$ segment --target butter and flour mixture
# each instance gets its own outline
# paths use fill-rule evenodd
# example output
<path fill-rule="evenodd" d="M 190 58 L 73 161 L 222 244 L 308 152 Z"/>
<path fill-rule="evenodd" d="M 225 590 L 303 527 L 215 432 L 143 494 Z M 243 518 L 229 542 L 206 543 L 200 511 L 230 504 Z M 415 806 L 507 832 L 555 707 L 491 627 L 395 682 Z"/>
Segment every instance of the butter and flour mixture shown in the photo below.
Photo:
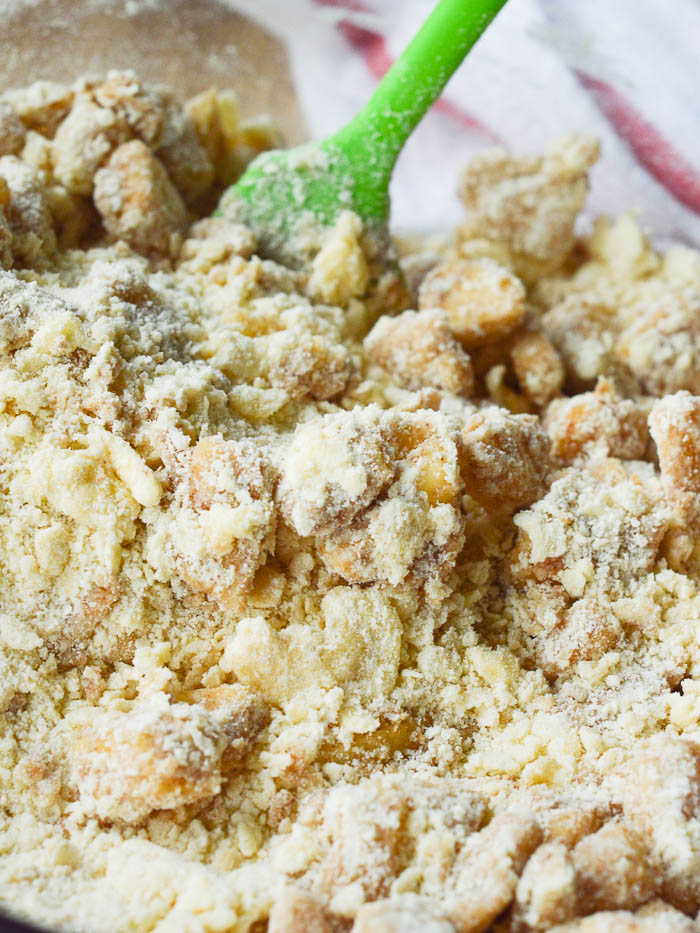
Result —
<path fill-rule="evenodd" d="M 459 183 L 465 221 L 448 242 L 398 243 L 399 265 L 377 261 L 354 214 L 343 213 L 306 269 L 289 269 L 258 255 L 252 230 L 211 213 L 221 192 L 275 136 L 267 126 L 241 123 L 232 94 L 209 91 L 186 103 L 128 73 L 66 86 L 44 83 L 0 96 L 0 902 L 11 913 L 67 931 L 127 933 L 486 933 L 692 933 L 700 900 L 700 255 L 686 247 L 656 253 L 631 217 L 598 220 L 586 238 L 573 232 L 598 146 L 583 136 L 556 141 L 540 156 L 488 151 L 467 166 Z"/>

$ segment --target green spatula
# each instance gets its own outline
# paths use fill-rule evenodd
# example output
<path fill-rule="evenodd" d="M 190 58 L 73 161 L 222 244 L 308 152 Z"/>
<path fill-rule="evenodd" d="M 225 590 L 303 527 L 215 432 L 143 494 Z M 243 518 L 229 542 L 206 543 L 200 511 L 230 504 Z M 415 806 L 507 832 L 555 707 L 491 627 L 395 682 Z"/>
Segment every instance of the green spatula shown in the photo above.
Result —
<path fill-rule="evenodd" d="M 385 238 L 389 215 L 389 185 L 395 161 L 413 129 L 436 99 L 458 66 L 506 0 L 440 0 L 424 25 L 388 72 L 364 108 L 346 126 L 325 140 L 291 149 L 267 152 L 256 158 L 237 182 L 223 195 L 217 213 L 232 214 L 248 223 L 257 235 L 261 254 L 293 262 L 300 260 L 299 231 L 311 220 L 330 227 L 344 209 L 355 210 L 368 229 Z"/>

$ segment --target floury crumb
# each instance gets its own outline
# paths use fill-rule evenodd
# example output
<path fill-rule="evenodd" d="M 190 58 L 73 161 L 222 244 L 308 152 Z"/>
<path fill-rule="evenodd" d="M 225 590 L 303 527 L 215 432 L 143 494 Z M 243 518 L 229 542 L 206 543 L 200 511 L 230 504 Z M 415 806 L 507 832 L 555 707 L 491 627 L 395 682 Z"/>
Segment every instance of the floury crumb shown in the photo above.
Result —
<path fill-rule="evenodd" d="M 285 933 L 612 933 L 693 930 L 700 901 L 700 656 L 697 645 L 700 571 L 700 255 L 689 249 L 656 253 L 631 218 L 600 219 L 586 239 L 574 232 L 598 144 L 581 136 L 553 142 L 541 157 L 489 151 L 468 165 L 459 184 L 466 217 L 449 244 L 397 244 L 406 278 L 378 256 L 356 216 L 345 212 L 299 270 L 259 257 L 252 230 L 209 213 L 255 152 L 276 145 L 274 132 L 241 123 L 234 93 L 211 90 L 182 105 L 168 89 L 145 84 L 129 72 L 66 86 L 47 82 L 0 96 L 0 901 L 15 913 L 63 930 L 108 933 L 184 930 Z"/>

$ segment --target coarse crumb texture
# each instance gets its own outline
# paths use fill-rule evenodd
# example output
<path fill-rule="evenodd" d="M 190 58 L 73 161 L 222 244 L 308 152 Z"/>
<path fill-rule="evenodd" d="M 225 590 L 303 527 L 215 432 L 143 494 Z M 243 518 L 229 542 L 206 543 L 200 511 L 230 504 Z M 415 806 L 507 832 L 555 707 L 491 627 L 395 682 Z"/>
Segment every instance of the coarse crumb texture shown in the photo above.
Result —
<path fill-rule="evenodd" d="M 460 185 L 466 219 L 450 241 L 396 245 L 406 277 L 374 259 L 358 218 L 345 212 L 307 268 L 292 270 L 259 255 L 252 230 L 210 215 L 220 193 L 275 134 L 241 121 L 233 93 L 209 91 L 186 103 L 126 72 L 69 86 L 43 83 L 0 96 L 0 903 L 16 914 L 76 933 L 486 933 L 646 933 L 695 931 L 700 889 L 700 255 L 684 247 L 656 253 L 632 218 L 599 219 L 585 237 L 574 228 L 598 145 L 578 136 L 555 142 L 542 157 L 487 152 L 466 168 Z"/>

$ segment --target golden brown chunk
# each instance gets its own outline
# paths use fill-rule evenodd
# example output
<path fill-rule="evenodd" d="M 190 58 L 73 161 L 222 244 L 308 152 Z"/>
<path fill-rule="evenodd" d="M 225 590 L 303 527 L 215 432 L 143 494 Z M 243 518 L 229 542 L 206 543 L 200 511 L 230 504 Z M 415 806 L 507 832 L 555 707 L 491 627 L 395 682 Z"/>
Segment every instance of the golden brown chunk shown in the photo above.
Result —
<path fill-rule="evenodd" d="M 38 81 L 28 87 L 10 92 L 6 95 L 9 102 L 27 129 L 32 130 L 48 138 L 53 138 L 57 127 L 68 113 L 76 94 L 72 87 L 51 81 Z"/>
<path fill-rule="evenodd" d="M 265 455 L 248 441 L 224 441 L 221 437 L 204 438 L 193 449 L 184 489 L 186 497 L 182 510 L 176 514 L 172 534 L 178 571 L 193 590 L 210 595 L 222 605 L 233 604 L 252 586 L 257 571 L 264 563 L 273 545 L 275 512 L 273 498 L 275 476 Z"/>
<path fill-rule="evenodd" d="M 84 667 L 88 658 L 87 645 L 97 626 L 107 617 L 119 598 L 121 592 L 117 580 L 101 580 L 88 585 L 84 596 L 72 615 L 51 640 L 50 648 L 60 669 L 65 670 Z M 65 557 L 61 555 L 58 562 L 65 561 Z"/>
<path fill-rule="evenodd" d="M 226 741 L 221 761 L 221 769 L 224 774 L 231 770 L 248 751 L 257 735 L 268 725 L 270 717 L 269 709 L 262 697 L 238 684 L 192 690 L 179 697 L 182 702 L 199 705 L 212 714 L 212 718 L 221 729 Z"/>
<path fill-rule="evenodd" d="M 546 495 L 527 510 L 517 514 L 514 520 L 520 531 L 510 559 L 510 572 L 518 590 L 525 596 L 528 609 L 521 621 L 531 635 L 553 630 L 560 624 L 567 608 L 577 599 L 584 597 L 595 599 L 601 593 L 604 603 L 631 592 L 653 567 L 670 519 L 655 482 L 642 483 L 637 475 L 626 473 L 620 461 L 604 461 L 610 469 L 593 474 L 586 470 L 568 469 L 554 482 Z M 570 633 L 572 641 L 565 650 L 579 651 L 587 643 L 586 628 L 595 618 L 587 622 L 585 616 L 574 621 Z M 592 628 L 596 645 L 598 632 L 603 636 L 601 648 L 611 636 L 608 624 L 597 621 Z M 575 647 L 580 636 L 582 643 Z"/>
<path fill-rule="evenodd" d="M 32 169 L 15 156 L 0 157 L 0 185 L 4 180 L 2 199 L 5 203 L 3 209 L 12 237 L 12 251 L 18 264 L 41 264 L 56 251 L 56 238 L 51 214 L 45 192 Z"/>
<path fill-rule="evenodd" d="M 59 126 L 53 141 L 53 165 L 54 175 L 67 190 L 78 195 L 92 195 L 97 169 L 103 164 L 115 147 L 127 140 L 131 134 L 126 123 L 113 111 L 97 105 L 85 94 L 77 97 L 69 114 Z"/>
<path fill-rule="evenodd" d="M 190 115 L 166 88 L 144 84 L 131 72 L 111 72 L 105 81 L 91 88 L 93 99 L 128 128 L 128 137 L 135 136 L 142 140 L 157 156 L 166 169 L 169 177 L 187 205 L 191 205 L 213 184 L 214 170 L 206 150 L 199 140 L 194 122 Z"/>
<path fill-rule="evenodd" d="M 370 504 L 393 479 L 390 448 L 380 428 L 380 410 L 368 408 L 362 413 L 348 412 L 325 416 L 297 427 L 292 443 L 286 455 L 279 491 L 279 498 L 284 518 L 302 536 L 330 530 L 349 521 Z"/>
<path fill-rule="evenodd" d="M 269 917 L 267 933 L 332 933 L 332 927 L 328 921 L 326 913 L 317 900 L 307 892 L 295 887 L 286 887 L 276 900 Z"/>
<path fill-rule="evenodd" d="M 165 104 L 162 93 L 155 89 L 146 85 L 132 72 L 116 72 L 109 72 L 106 80 L 92 87 L 91 91 L 95 102 L 101 107 L 112 112 L 115 118 L 127 125 L 133 133 L 141 139 L 150 147 L 157 147 L 163 136 L 165 120 Z"/>
<path fill-rule="evenodd" d="M 281 149 L 285 143 L 276 125 L 263 118 L 253 122 L 241 120 L 240 108 L 235 91 L 211 88 L 187 100 L 185 108 L 192 118 L 200 141 L 204 147 L 214 168 L 214 174 L 219 185 L 226 187 L 235 181 L 249 162 L 266 149 Z"/>
<path fill-rule="evenodd" d="M 363 900 L 373 900 L 388 894 L 390 883 L 406 865 L 410 853 L 406 845 L 406 823 L 409 813 L 408 797 L 393 783 L 380 778 L 354 787 L 337 787 L 330 792 L 325 803 L 322 828 L 318 832 L 328 832 L 330 847 L 321 867 L 315 889 L 323 898 L 331 899 L 338 890 L 356 883 L 363 891 Z"/>
<path fill-rule="evenodd" d="M 660 899 L 656 898 L 638 909 L 635 913 L 635 917 L 651 926 L 656 925 L 656 930 L 663 926 L 666 933 L 695 933 L 697 926 L 697 920 L 693 920 Z"/>
<path fill-rule="evenodd" d="M 12 262 L 12 232 L 6 214 L 8 210 L 10 202 L 10 191 L 4 177 L 0 176 L 0 268 L 6 269 L 10 267 Z"/>
<path fill-rule="evenodd" d="M 569 848 L 573 847 L 582 837 L 594 832 L 599 828 L 604 818 L 603 808 L 584 801 L 557 801 L 556 805 L 538 814 L 546 842 L 560 842 Z"/>
<path fill-rule="evenodd" d="M 668 530 L 663 540 L 660 553 L 666 560 L 670 568 L 680 573 L 684 572 L 693 555 L 695 546 L 694 536 L 689 528 L 671 526 Z"/>
<path fill-rule="evenodd" d="M 456 464 L 454 438 L 446 424 L 438 414 L 433 415 L 419 411 L 414 414 L 399 415 L 386 421 L 384 428 L 396 460 L 405 460 L 409 464 L 416 489 L 426 496 L 430 505 L 445 503 L 454 504 L 461 489 L 459 477 L 455 469 Z"/>
<path fill-rule="evenodd" d="M 567 670 L 579 660 L 595 660 L 608 651 L 613 650 L 623 635 L 619 621 L 607 607 L 592 599 L 579 599 L 564 613 L 561 624 L 539 641 L 537 648 L 538 661 L 546 676 L 553 678 Z"/>
<path fill-rule="evenodd" d="M 461 472 L 468 494 L 490 510 L 511 512 L 529 505 L 545 493 L 551 443 L 534 415 L 514 415 L 500 408 L 489 407 L 467 418 L 462 434 L 464 448 L 461 458 Z"/>
<path fill-rule="evenodd" d="M 583 204 L 588 187 L 587 172 L 598 156 L 599 144 L 590 137 L 569 136 L 550 145 L 543 156 L 514 157 L 502 149 L 495 149 L 475 157 L 463 172 L 459 193 L 467 211 L 467 217 L 459 232 L 462 239 L 482 238 L 495 240 L 507 246 L 517 264 L 530 275 L 559 267 L 574 243 L 574 221 Z"/>
<path fill-rule="evenodd" d="M 261 152 L 267 149 L 284 147 L 284 141 L 278 129 L 269 121 L 263 118 L 253 122 L 241 120 L 240 107 L 236 93 L 231 89 L 220 90 L 211 88 L 186 101 L 185 107 L 194 122 L 199 139 L 205 149 L 214 168 L 217 183 L 225 187 L 233 183 L 252 159 Z"/>
<path fill-rule="evenodd" d="M 260 499 L 271 490 L 272 479 L 269 467 L 263 456 L 253 447 L 244 442 L 226 441 L 219 437 L 207 437 L 198 442 L 192 452 L 190 466 L 190 494 L 194 507 L 200 510 L 209 509 L 215 501 L 236 502 L 243 487 L 253 499 Z"/>
<path fill-rule="evenodd" d="M 354 735 L 351 747 L 347 747 L 337 740 L 329 740 L 323 747 L 318 756 L 318 761 L 355 762 L 359 760 L 368 760 L 378 767 L 419 747 L 422 729 L 411 717 L 397 720 L 386 720 L 373 732 Z"/>
<path fill-rule="evenodd" d="M 214 179 L 214 169 L 207 152 L 200 142 L 193 119 L 175 99 L 167 99 L 163 131 L 155 151 L 159 161 L 165 166 L 170 179 L 186 204 L 190 206 L 194 205 L 200 196 L 206 193 Z"/>
<path fill-rule="evenodd" d="M 285 144 L 283 136 L 277 126 L 267 117 L 262 116 L 243 121 L 241 125 L 238 140 L 232 154 L 232 162 L 236 173 L 240 173 L 253 158 L 262 152 L 271 149 L 283 148 Z"/>
<path fill-rule="evenodd" d="M 424 242 L 420 237 L 404 240 L 398 237 L 395 241 L 400 254 L 400 267 L 405 281 L 409 303 L 409 307 L 418 308 L 418 293 L 420 285 L 425 277 L 435 265 L 439 263 L 443 257 L 440 252 L 431 248 L 430 244 Z"/>
<path fill-rule="evenodd" d="M 660 871 L 661 897 L 686 913 L 695 913 L 700 905 L 700 745 L 668 735 L 659 735 L 639 745 L 622 779 L 621 794 L 625 815 L 632 825 L 644 834 L 651 844 L 652 860 Z"/>
<path fill-rule="evenodd" d="M 565 365 L 567 384 L 573 391 L 582 391 L 593 387 L 597 378 L 602 375 L 608 375 L 614 371 L 613 349 L 619 328 L 619 322 L 613 311 L 608 305 L 574 294 L 566 297 L 544 314 L 541 320 L 541 326 L 559 353 Z"/>
<path fill-rule="evenodd" d="M 357 913 L 351 933 L 454 933 L 455 928 L 446 918 L 440 904 L 418 895 L 405 894 L 399 896 L 365 905 Z"/>
<path fill-rule="evenodd" d="M 256 727 L 250 725 L 247 714 L 242 735 L 240 727 L 241 695 L 234 704 L 224 704 L 209 712 L 203 703 L 171 703 L 160 693 L 127 712 L 102 712 L 83 728 L 73 750 L 74 772 L 84 807 L 102 819 L 133 823 L 139 822 L 153 810 L 172 809 L 218 794 L 222 781 L 222 757 L 226 749 L 240 740 L 249 744 Z M 262 728 L 260 718 L 254 721 Z"/>
<path fill-rule="evenodd" d="M 521 388 L 528 400 L 538 407 L 542 407 L 546 405 L 561 392 L 564 381 L 564 367 L 557 351 L 545 334 L 531 331 L 523 331 L 514 336 L 510 353 L 516 377 Z"/>
<path fill-rule="evenodd" d="M 23 146 L 26 130 L 24 125 L 14 109 L 9 103 L 0 98 L 0 156 L 17 154 Z"/>
<path fill-rule="evenodd" d="M 656 445 L 664 490 L 678 517 L 684 521 L 695 522 L 700 516 L 700 397 L 693 396 L 686 392 L 677 392 L 656 402 L 649 417 L 649 426 Z"/>
<path fill-rule="evenodd" d="M 95 176 L 95 203 L 107 230 L 113 237 L 123 239 L 135 249 L 149 255 L 172 256 L 178 251 L 187 220 L 186 209 L 178 192 L 171 182 L 162 164 L 140 140 L 134 140 L 117 147 L 106 164 Z"/>
<path fill-rule="evenodd" d="M 45 186 L 52 187 L 55 180 L 53 175 L 52 160 L 52 146 L 51 141 L 33 131 L 28 131 L 24 140 L 24 144 L 18 155 L 24 162 L 32 168 Z"/>
<path fill-rule="evenodd" d="M 99 217 L 90 199 L 75 195 L 60 185 L 53 185 L 45 189 L 47 202 L 55 224 L 59 248 L 64 250 L 77 248 L 89 233 L 99 225 Z"/>
<path fill-rule="evenodd" d="M 351 524 L 319 541 L 319 554 L 327 568 L 352 583 L 382 581 L 400 584 L 410 573 L 414 579 L 438 581 L 451 569 L 463 543 L 463 521 L 459 499 L 463 485 L 460 472 L 458 437 L 439 413 L 420 412 L 388 414 L 383 421 L 383 433 L 390 446 L 396 478 L 384 498 L 371 508 L 359 514 Z"/>
<path fill-rule="evenodd" d="M 513 810 L 495 817 L 486 828 L 468 839 L 455 866 L 455 893 L 448 903 L 448 915 L 458 933 L 484 933 L 496 917 L 507 908 L 513 899 L 518 881 L 528 859 L 541 842 L 542 834 L 539 824 L 530 813 Z"/>
<path fill-rule="evenodd" d="M 648 432 L 645 413 L 642 408 L 630 399 L 620 398 L 612 383 L 601 377 L 594 392 L 577 395 L 572 398 L 553 401 L 545 414 L 544 425 L 553 442 L 552 453 L 559 460 L 568 463 L 597 454 L 615 457 L 626 460 L 643 459 L 648 441 Z"/>
<path fill-rule="evenodd" d="M 290 624 L 278 633 L 260 616 L 241 619 L 227 646 L 223 662 L 224 667 L 270 702 L 280 706 L 299 695 L 341 685 L 347 697 L 354 696 L 366 702 L 389 696 L 396 683 L 401 649 L 401 621 L 394 607 L 379 589 L 339 586 L 327 593 L 321 602 L 324 627 L 322 631 L 300 622 Z"/>
<path fill-rule="evenodd" d="M 695 922 L 661 901 L 657 901 L 644 906 L 634 913 L 626 911 L 611 911 L 599 912 L 590 916 L 551 928 L 551 933 L 663 933 L 695 933 L 697 926 Z"/>
<path fill-rule="evenodd" d="M 420 310 L 438 308 L 446 312 L 452 330 L 465 347 L 470 348 L 493 342 L 505 336 L 521 323 L 525 312 L 525 292 L 521 283 L 508 269 L 489 259 L 451 259 L 434 267 L 422 281 L 419 291 L 419 306 Z"/>
<path fill-rule="evenodd" d="M 463 850 L 483 821 L 485 810 L 483 798 L 459 781 L 424 779 L 406 774 L 377 774 L 354 785 L 338 784 L 328 792 L 320 805 L 309 806 L 301 821 L 313 831 L 318 844 L 326 851 L 321 863 L 311 871 L 315 891 L 328 900 L 356 891 L 352 899 L 358 908 L 363 902 L 388 896 L 391 883 L 411 862 L 417 851 L 422 833 L 433 830 L 448 832 L 452 837 L 452 845 Z M 498 838 L 509 853 L 522 847 L 517 830 L 502 827 Z"/>
<path fill-rule="evenodd" d="M 390 372 L 400 385 L 415 390 L 427 387 L 434 387 L 455 395 L 469 396 L 473 389 L 473 373 L 470 359 L 454 336 L 444 312 L 434 309 L 418 312 L 406 311 L 396 317 L 382 316 L 365 340 L 365 349 L 371 359 Z"/>
<path fill-rule="evenodd" d="M 357 215 L 348 211 L 344 211 L 328 234 L 322 247 L 312 262 L 307 292 L 316 300 L 338 305 L 346 305 L 352 298 L 364 295 L 369 281 L 369 271 L 361 240 L 362 232 L 362 224 Z"/>
<path fill-rule="evenodd" d="M 344 391 L 352 373 L 352 365 L 347 350 L 342 344 L 314 334 L 285 334 L 279 333 L 263 339 L 265 343 L 265 362 L 269 370 L 269 377 L 272 384 L 283 388 L 294 398 L 310 397 L 317 400 L 331 399 Z"/>
<path fill-rule="evenodd" d="M 526 397 L 513 389 L 509 383 L 507 366 L 502 364 L 496 364 L 486 371 L 483 382 L 488 394 L 488 399 L 493 405 L 506 410 L 513 414 L 526 414 L 531 413 L 531 405 Z"/>
<path fill-rule="evenodd" d="M 571 855 L 576 874 L 576 888 L 580 913 L 593 913 L 604 910 L 632 910 L 649 900 L 654 892 L 656 883 L 655 872 L 649 861 L 649 853 L 641 836 L 630 827 L 618 822 L 610 822 L 592 835 L 586 836 L 577 843 Z"/>
<path fill-rule="evenodd" d="M 616 360 L 625 365 L 638 380 L 642 388 L 651 395 L 662 396 L 682 389 L 696 394 L 700 393 L 700 293 L 697 289 L 675 290 L 669 288 L 657 303 L 637 313 L 633 322 L 620 335 L 614 349 Z"/>
<path fill-rule="evenodd" d="M 200 141 L 204 146 L 215 169 L 217 178 L 221 183 L 227 184 L 226 172 L 227 161 L 239 140 L 240 132 L 240 110 L 237 95 L 231 90 L 222 91 L 211 88 L 186 101 L 185 107 L 194 122 Z"/>
<path fill-rule="evenodd" d="M 576 916 L 577 879 L 570 855 L 566 847 L 562 843 L 550 842 L 542 845 L 536 850 L 527 863 L 517 885 L 514 909 L 514 915 L 518 923 L 528 930 L 537 931 L 546 931 L 556 924 L 561 923 Z"/>

